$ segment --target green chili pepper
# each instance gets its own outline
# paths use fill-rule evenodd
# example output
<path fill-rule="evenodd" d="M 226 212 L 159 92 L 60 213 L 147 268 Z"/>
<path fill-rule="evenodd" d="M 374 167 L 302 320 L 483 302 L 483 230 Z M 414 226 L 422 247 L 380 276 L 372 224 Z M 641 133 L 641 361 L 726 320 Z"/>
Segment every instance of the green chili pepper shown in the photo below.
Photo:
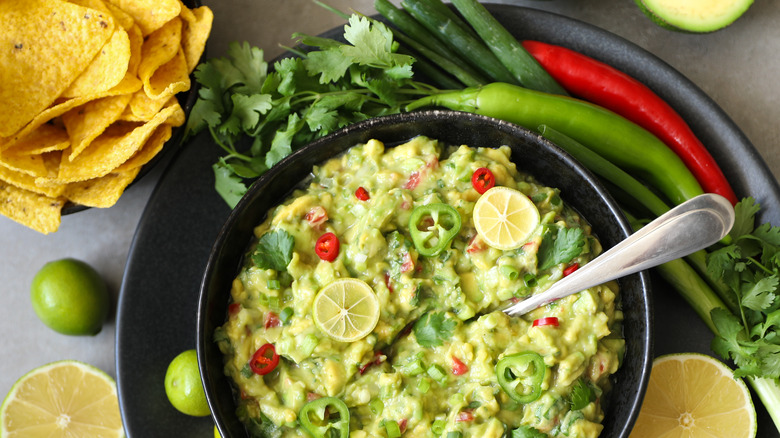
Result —
<path fill-rule="evenodd" d="M 655 187 L 677 205 L 704 192 L 701 186 L 677 154 L 651 133 L 632 122 L 612 112 L 591 103 L 565 96 L 549 94 L 504 83 L 492 83 L 485 86 L 427 96 L 408 105 L 406 109 L 410 111 L 425 106 L 434 105 L 456 110 L 470 112 L 505 120 L 535 131 L 539 125 L 546 125 L 577 141 L 618 166 L 634 173 Z"/>
<path fill-rule="evenodd" d="M 324 397 L 306 403 L 301 409 L 298 415 L 298 419 L 302 427 L 314 438 L 319 438 L 332 437 L 334 430 L 339 438 L 346 438 L 349 436 L 350 422 L 350 414 L 347 405 L 341 400 L 335 397 Z"/>
<path fill-rule="evenodd" d="M 496 376 L 499 384 L 506 394 L 513 400 L 519 403 L 524 404 L 529 403 L 539 398 L 542 390 L 541 386 L 546 372 L 546 366 L 543 359 L 538 353 L 532 352 L 523 352 L 506 356 L 499 360 L 495 368 Z"/>
<path fill-rule="evenodd" d="M 457 234 L 461 227 L 461 220 L 460 213 L 450 205 L 443 203 L 435 203 L 415 207 L 410 216 L 409 228 L 412 240 L 419 254 L 430 257 L 436 256 L 446 249 L 450 242 Z"/>

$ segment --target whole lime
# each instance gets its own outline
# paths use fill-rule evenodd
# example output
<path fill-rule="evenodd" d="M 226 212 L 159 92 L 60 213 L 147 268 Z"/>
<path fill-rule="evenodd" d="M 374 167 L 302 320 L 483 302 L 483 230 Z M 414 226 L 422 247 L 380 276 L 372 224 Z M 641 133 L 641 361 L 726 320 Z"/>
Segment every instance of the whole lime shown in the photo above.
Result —
<path fill-rule="evenodd" d="M 165 377 L 165 388 L 166 394 L 170 402 L 176 409 L 185 414 L 193 416 L 206 416 L 210 414 L 210 411 L 202 384 L 197 359 L 196 351 L 192 349 L 183 352 L 176 356 L 170 363 L 167 369 Z"/>
<path fill-rule="evenodd" d="M 70 258 L 47 262 L 36 274 L 31 284 L 30 299 L 35 312 L 42 322 L 52 329 L 60 333 L 70 335 L 94 335 L 100 332 L 109 311 L 110 299 L 106 283 L 94 268 L 82 261 Z"/>

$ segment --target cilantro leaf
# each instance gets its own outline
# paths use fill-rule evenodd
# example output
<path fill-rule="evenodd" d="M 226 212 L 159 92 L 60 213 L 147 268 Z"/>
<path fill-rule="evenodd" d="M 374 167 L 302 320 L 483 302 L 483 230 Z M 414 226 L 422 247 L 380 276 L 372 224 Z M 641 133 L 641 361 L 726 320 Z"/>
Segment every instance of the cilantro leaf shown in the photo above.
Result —
<path fill-rule="evenodd" d="M 511 438 L 547 438 L 548 435 L 530 426 L 525 425 L 521 425 L 521 426 L 512 430 L 511 434 Z"/>
<path fill-rule="evenodd" d="M 746 307 L 758 311 L 762 311 L 767 309 L 774 303 L 776 296 L 774 292 L 777 290 L 778 284 L 778 280 L 777 276 L 772 276 L 763 278 L 762 278 L 755 283 L 747 287 L 743 295 L 741 303 Z"/>
<path fill-rule="evenodd" d="M 596 394 L 588 383 L 580 378 L 572 389 L 572 392 L 570 398 L 571 410 L 580 410 L 584 408 L 589 404 L 596 399 Z"/>
<path fill-rule="evenodd" d="M 262 235 L 258 241 L 257 247 L 251 257 L 254 264 L 261 269 L 273 269 L 281 272 L 285 271 L 291 260 L 295 242 L 294 237 L 284 230 L 269 231 Z"/>
<path fill-rule="evenodd" d="M 445 312 L 430 312 L 422 316 L 413 326 L 413 332 L 417 341 L 420 346 L 428 348 L 442 345 L 444 341 L 450 338 L 457 322 L 446 317 Z"/>
<path fill-rule="evenodd" d="M 247 188 L 232 168 L 228 165 L 224 159 L 222 159 L 212 166 L 215 178 L 215 188 L 217 192 L 226 202 L 231 209 L 236 205 L 246 192 Z"/>
<path fill-rule="evenodd" d="M 580 254 L 585 243 L 584 231 L 580 228 L 556 228 L 556 232 L 550 231 L 545 233 L 540 244 L 537 255 L 539 269 L 543 270 L 562 263 L 567 263 Z"/>

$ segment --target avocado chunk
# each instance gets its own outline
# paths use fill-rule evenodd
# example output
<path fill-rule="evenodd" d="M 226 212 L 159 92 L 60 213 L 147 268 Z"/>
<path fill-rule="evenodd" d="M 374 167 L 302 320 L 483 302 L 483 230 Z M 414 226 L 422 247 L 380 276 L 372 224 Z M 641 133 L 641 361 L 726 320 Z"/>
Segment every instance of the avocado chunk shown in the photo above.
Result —
<path fill-rule="evenodd" d="M 703 33 L 715 31 L 726 27 L 743 15 L 752 4 L 754 0 L 635 0 L 635 2 L 647 16 L 660 26 L 671 30 L 695 33 Z"/>

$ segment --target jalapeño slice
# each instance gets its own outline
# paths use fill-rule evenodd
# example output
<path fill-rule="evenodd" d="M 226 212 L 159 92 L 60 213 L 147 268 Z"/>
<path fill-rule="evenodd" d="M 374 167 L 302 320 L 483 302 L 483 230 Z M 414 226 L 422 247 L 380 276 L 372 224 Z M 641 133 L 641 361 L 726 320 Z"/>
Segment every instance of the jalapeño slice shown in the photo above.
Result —
<path fill-rule="evenodd" d="M 435 203 L 415 207 L 410 216 L 409 228 L 412 240 L 419 254 L 429 257 L 436 256 L 446 249 L 450 242 L 457 234 L 461 227 L 461 220 L 460 213 L 450 205 L 443 203 Z"/>
<path fill-rule="evenodd" d="M 506 394 L 515 401 L 522 404 L 533 402 L 541 396 L 542 384 L 546 371 L 546 366 L 542 357 L 537 352 L 523 352 L 506 356 L 499 360 L 495 368 L 496 376 L 499 384 Z"/>

